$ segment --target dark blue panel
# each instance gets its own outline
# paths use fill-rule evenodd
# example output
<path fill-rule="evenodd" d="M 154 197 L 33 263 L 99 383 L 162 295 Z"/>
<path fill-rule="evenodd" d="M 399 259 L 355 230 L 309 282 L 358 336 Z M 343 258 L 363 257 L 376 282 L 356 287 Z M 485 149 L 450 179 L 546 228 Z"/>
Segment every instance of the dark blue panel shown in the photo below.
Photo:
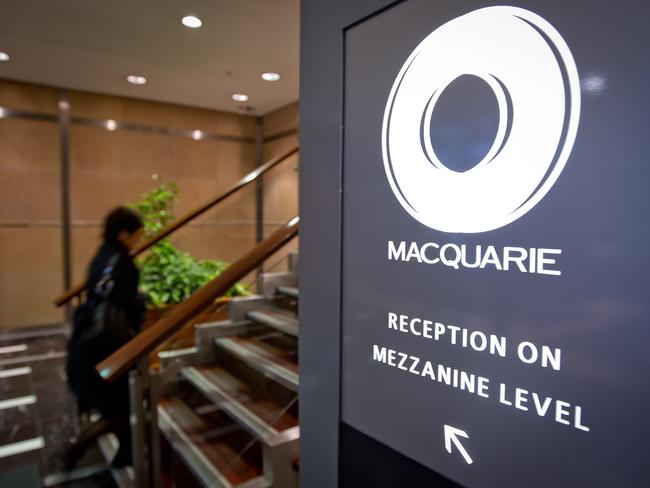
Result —
<path fill-rule="evenodd" d="M 345 48 L 345 99 L 343 185 L 342 418 L 350 426 L 463 485 L 475 487 L 650 486 L 650 471 L 647 467 L 649 428 L 647 374 L 650 369 L 650 277 L 650 228 L 647 224 L 650 139 L 648 119 L 650 66 L 645 62 L 650 39 L 647 4 L 630 1 L 519 1 L 510 3 L 535 15 L 516 17 L 489 32 L 495 21 L 488 18 L 472 26 L 470 16 L 457 43 L 441 43 L 431 70 L 420 73 L 424 91 L 454 80 L 456 63 L 498 41 L 509 55 L 472 59 L 480 78 L 494 81 L 490 89 L 500 97 L 500 136 L 477 120 L 494 118 L 488 95 L 470 96 L 481 91 L 449 85 L 433 109 L 431 132 L 425 133 L 428 97 L 408 97 L 391 106 L 392 89 L 416 89 L 401 69 L 416 70 L 423 58 L 409 58 L 421 41 L 441 26 L 492 4 L 484 1 L 410 0 L 347 30 Z M 467 265 L 444 265 L 439 250 L 445 243 L 451 256 L 464 250 Z M 406 244 L 401 259 L 390 259 L 389 241 Z M 400 105 L 413 102 L 413 116 L 399 119 Z M 574 74 L 564 46 L 551 31 L 559 33 L 578 69 Z M 426 319 L 430 336 L 442 327 L 439 339 L 423 337 Z M 447 373 L 451 384 L 463 376 L 465 388 L 445 384 Z M 478 249 L 485 267 L 471 266 Z M 527 364 L 534 344 L 539 357 Z M 486 150 L 495 153 L 475 166 Z M 476 387 L 483 377 L 488 383 L 484 391 Z M 385 133 L 401 134 L 386 143 Z M 432 374 L 422 369 L 430 360 Z M 399 315 L 407 318 L 399 331 Z M 493 215 L 500 217 L 480 228 Z M 455 231 L 444 230 L 462 221 Z"/>

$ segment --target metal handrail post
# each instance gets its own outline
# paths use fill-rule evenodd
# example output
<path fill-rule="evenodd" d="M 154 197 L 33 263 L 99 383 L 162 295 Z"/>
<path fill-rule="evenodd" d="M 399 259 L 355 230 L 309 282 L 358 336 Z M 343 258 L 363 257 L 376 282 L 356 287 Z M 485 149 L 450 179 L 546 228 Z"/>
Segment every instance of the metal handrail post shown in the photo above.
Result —
<path fill-rule="evenodd" d="M 159 373 L 150 372 L 149 377 L 149 419 L 148 423 L 149 431 L 149 455 L 150 465 L 149 463 L 151 486 L 154 488 L 161 488 L 162 482 L 161 440 L 158 425 L 158 412 L 157 408 L 163 388 L 163 379 Z"/>
<path fill-rule="evenodd" d="M 149 488 L 148 437 L 147 433 L 148 429 L 146 410 L 146 393 L 148 369 L 148 355 L 138 364 L 138 368 L 129 372 L 129 384 L 131 443 L 134 474 L 134 483 L 137 488 Z"/>

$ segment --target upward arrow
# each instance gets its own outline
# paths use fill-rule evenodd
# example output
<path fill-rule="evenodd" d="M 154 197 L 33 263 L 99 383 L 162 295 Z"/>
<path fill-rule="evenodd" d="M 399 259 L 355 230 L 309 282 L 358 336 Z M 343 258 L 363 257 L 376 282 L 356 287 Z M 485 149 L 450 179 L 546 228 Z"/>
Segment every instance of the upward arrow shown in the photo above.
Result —
<path fill-rule="evenodd" d="M 459 440 L 458 436 L 465 438 L 469 438 L 468 434 L 464 431 L 454 427 L 444 424 L 445 445 L 447 452 L 451 454 L 452 450 L 452 441 L 456 447 L 463 457 L 468 464 L 472 464 L 473 461 Z"/>

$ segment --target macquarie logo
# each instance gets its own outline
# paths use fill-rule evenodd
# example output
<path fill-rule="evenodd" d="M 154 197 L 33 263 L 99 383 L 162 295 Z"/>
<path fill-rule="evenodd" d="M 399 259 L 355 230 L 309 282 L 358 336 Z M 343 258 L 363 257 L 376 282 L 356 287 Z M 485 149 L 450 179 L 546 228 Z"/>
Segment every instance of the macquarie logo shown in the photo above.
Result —
<path fill-rule="evenodd" d="M 557 30 L 540 16 L 521 8 L 497 6 L 477 10 L 447 22 L 428 35 L 409 56 L 396 77 L 386 104 L 382 130 L 382 148 L 385 171 L 394 195 L 411 216 L 429 228 L 450 233 L 478 233 L 500 228 L 523 216 L 543 198 L 558 178 L 567 161 L 576 137 L 580 113 L 580 87 L 577 69 L 569 48 Z M 437 101 L 447 86 L 462 75 L 472 75 L 482 79 L 491 89 L 498 105 L 498 125 L 493 143 L 483 158 L 472 169 L 462 172 L 451 170 L 439 158 L 429 135 Z M 521 264 L 520 271 L 537 269 L 537 264 L 529 264 L 530 253 L 526 252 L 526 263 Z"/>

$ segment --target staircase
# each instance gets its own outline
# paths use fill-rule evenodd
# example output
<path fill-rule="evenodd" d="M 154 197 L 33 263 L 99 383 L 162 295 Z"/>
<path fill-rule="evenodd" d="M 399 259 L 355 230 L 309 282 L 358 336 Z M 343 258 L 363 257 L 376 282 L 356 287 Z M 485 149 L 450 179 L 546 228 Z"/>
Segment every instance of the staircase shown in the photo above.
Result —
<path fill-rule="evenodd" d="M 229 320 L 202 324 L 220 310 L 219 299 L 234 285 L 273 256 L 298 235 L 300 217 L 296 215 L 243 253 L 221 273 L 95 366 L 101 378 L 109 383 L 128 375 L 133 466 L 115 478 L 119 486 L 129 488 L 213 486 L 272 487 L 290 488 L 297 486 L 298 448 L 298 369 L 297 365 L 298 305 L 298 255 L 289 255 L 288 272 L 262 274 L 257 285 L 261 295 L 234 300 L 229 306 Z M 131 252 L 133 258 L 175 232 L 263 178 L 267 173 L 285 162 L 292 162 L 299 151 L 297 145 L 268 160 L 223 192 L 166 226 Z M 197 324 L 194 329 L 195 346 L 158 353 L 158 362 L 150 358 L 164 343 L 173 348 L 183 328 Z M 57 307 L 83 297 L 86 283 L 79 283 L 54 300 Z M 106 442 L 106 452 L 115 450 L 115 442 Z"/>
<path fill-rule="evenodd" d="M 288 272 L 261 274 L 258 283 L 259 295 L 234 299 L 229 306 L 229 317 L 226 321 L 199 324 L 195 330 L 196 347 L 160 353 L 161 377 L 167 379 L 161 383 L 156 412 L 161 451 L 158 462 L 162 471 L 162 485 L 184 487 L 198 486 L 255 488 L 259 487 L 290 488 L 299 486 L 297 468 L 299 434 L 298 395 L 298 255 L 289 255 Z"/>

